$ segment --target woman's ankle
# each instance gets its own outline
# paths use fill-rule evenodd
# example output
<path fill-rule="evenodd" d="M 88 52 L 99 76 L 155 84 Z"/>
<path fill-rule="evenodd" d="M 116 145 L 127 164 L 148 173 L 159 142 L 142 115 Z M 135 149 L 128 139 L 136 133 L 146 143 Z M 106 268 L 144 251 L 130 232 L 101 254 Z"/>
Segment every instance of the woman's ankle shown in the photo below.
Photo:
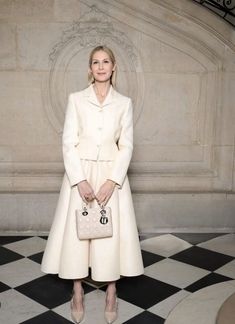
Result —
<path fill-rule="evenodd" d="M 117 294 L 117 290 L 116 287 L 111 287 L 113 288 L 107 288 L 106 293 L 106 297 L 111 296 L 115 296 Z"/>
<path fill-rule="evenodd" d="M 73 288 L 73 292 L 76 296 L 76 294 L 83 294 L 84 291 L 82 285 L 80 281 L 76 282 L 75 280 L 74 283 Z"/>

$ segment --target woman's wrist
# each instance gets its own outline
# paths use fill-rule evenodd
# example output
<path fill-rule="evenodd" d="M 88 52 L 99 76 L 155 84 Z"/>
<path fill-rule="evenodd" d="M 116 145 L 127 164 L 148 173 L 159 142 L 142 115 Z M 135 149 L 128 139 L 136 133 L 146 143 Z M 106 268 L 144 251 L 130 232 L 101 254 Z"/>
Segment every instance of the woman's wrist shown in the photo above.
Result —
<path fill-rule="evenodd" d="M 110 179 L 108 179 L 106 180 L 114 185 L 112 186 L 116 186 L 117 183 L 114 181 Z"/>

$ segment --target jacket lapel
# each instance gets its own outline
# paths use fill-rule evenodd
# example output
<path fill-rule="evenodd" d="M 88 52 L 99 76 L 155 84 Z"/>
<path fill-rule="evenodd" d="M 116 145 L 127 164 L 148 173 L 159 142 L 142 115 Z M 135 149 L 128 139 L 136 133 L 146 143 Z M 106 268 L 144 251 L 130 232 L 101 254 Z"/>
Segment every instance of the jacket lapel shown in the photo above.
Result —
<path fill-rule="evenodd" d="M 86 90 L 86 94 L 88 101 L 95 105 L 99 107 L 103 107 L 112 103 L 114 99 L 115 91 L 111 85 L 108 93 L 103 103 L 101 105 L 99 102 L 95 93 L 94 88 L 93 90 L 93 85 L 90 85 Z"/>

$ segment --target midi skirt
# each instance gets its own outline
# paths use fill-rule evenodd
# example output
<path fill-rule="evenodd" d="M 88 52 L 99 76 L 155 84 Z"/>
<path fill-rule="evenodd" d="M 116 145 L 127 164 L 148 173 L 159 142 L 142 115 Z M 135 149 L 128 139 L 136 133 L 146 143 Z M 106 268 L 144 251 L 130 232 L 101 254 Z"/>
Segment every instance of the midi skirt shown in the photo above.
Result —
<path fill-rule="evenodd" d="M 121 188 L 115 187 L 114 191 L 106 206 L 111 206 L 113 226 L 113 237 L 85 240 L 79 240 L 77 236 L 75 209 L 82 209 L 82 200 L 78 192 L 77 185 L 71 188 L 66 172 L 63 179 L 55 214 L 47 242 L 41 265 L 41 270 L 45 273 L 58 274 L 59 277 L 66 279 L 81 279 L 87 277 L 89 273 L 89 267 L 91 270 L 91 278 L 96 281 L 113 281 L 118 279 L 122 276 L 135 276 L 143 274 L 144 271 L 134 210 L 128 176 L 125 177 L 124 182 Z M 82 166 L 88 181 L 96 194 L 101 186 L 108 178 L 113 161 L 98 161 L 81 159 Z M 97 206 L 96 199 L 89 205 L 92 207 Z"/>

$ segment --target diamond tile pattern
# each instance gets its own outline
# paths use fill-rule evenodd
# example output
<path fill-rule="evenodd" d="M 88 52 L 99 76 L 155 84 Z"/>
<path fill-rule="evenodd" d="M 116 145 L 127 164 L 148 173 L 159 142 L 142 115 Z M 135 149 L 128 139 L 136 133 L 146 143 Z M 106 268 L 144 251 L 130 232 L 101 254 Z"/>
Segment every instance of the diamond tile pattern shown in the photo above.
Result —
<path fill-rule="evenodd" d="M 152 323 L 159 324 L 163 324 L 164 322 L 164 320 L 158 316 L 151 313 L 147 311 L 144 311 L 144 312 L 125 322 L 123 323 L 128 324 L 154 324 Z"/>
<path fill-rule="evenodd" d="M 166 298 L 180 290 L 178 288 L 158 280 L 149 277 L 144 275 L 136 277 L 128 278 L 124 278 L 117 283 L 118 296 L 123 299 L 144 309 L 146 309 L 161 301 Z"/>
<path fill-rule="evenodd" d="M 11 288 L 5 284 L 1 282 L 0 283 L 0 293 L 9 289 Z"/>
<path fill-rule="evenodd" d="M 136 277 L 125 277 L 117 282 L 120 315 L 115 324 L 163 324 L 169 313 L 179 301 L 195 291 L 210 285 L 224 281 L 234 279 L 233 271 L 235 262 L 231 247 L 235 242 L 235 236 L 230 234 L 225 235 L 217 234 L 210 234 L 207 240 L 205 235 L 198 235 L 194 233 L 192 238 L 189 234 L 167 234 L 145 239 L 141 241 L 142 254 L 146 270 L 144 275 Z M 3 236 L 0 239 L 0 257 L 1 263 L 0 274 L 2 273 L 0 285 L 0 298 L 1 304 L 0 323 L 9 324 L 65 324 L 72 323 L 69 308 L 72 290 L 72 281 L 60 279 L 55 275 L 46 275 L 39 272 L 43 251 L 47 237 Z M 104 320 L 102 312 L 105 304 L 105 292 L 107 285 L 94 282 L 86 279 L 83 284 L 85 292 L 85 305 L 88 313 L 84 322 L 88 324 L 103 324 Z M 11 313 L 14 307 L 14 314 Z M 219 243 L 223 243 L 222 248 Z"/>
<path fill-rule="evenodd" d="M 228 281 L 232 279 L 231 278 L 214 273 L 210 273 L 210 274 L 192 284 L 185 288 L 185 290 L 192 292 L 194 292 L 198 290 L 206 287 L 212 285 L 222 282 Z"/>
<path fill-rule="evenodd" d="M 20 256 L 19 254 L 12 251 L 3 247 L 0 247 L 0 265 L 1 265 L 24 258 L 21 254 Z"/>
<path fill-rule="evenodd" d="M 219 253 L 195 246 L 194 246 L 176 254 L 170 257 L 173 259 L 179 261 L 205 269 L 211 271 L 213 271 L 233 260 L 233 257 L 232 257 Z"/>
<path fill-rule="evenodd" d="M 67 324 L 72 323 L 71 321 L 67 320 L 63 317 L 51 311 L 48 311 L 44 313 L 26 321 L 20 323 L 23 324 L 37 324 L 48 323 Z"/>

